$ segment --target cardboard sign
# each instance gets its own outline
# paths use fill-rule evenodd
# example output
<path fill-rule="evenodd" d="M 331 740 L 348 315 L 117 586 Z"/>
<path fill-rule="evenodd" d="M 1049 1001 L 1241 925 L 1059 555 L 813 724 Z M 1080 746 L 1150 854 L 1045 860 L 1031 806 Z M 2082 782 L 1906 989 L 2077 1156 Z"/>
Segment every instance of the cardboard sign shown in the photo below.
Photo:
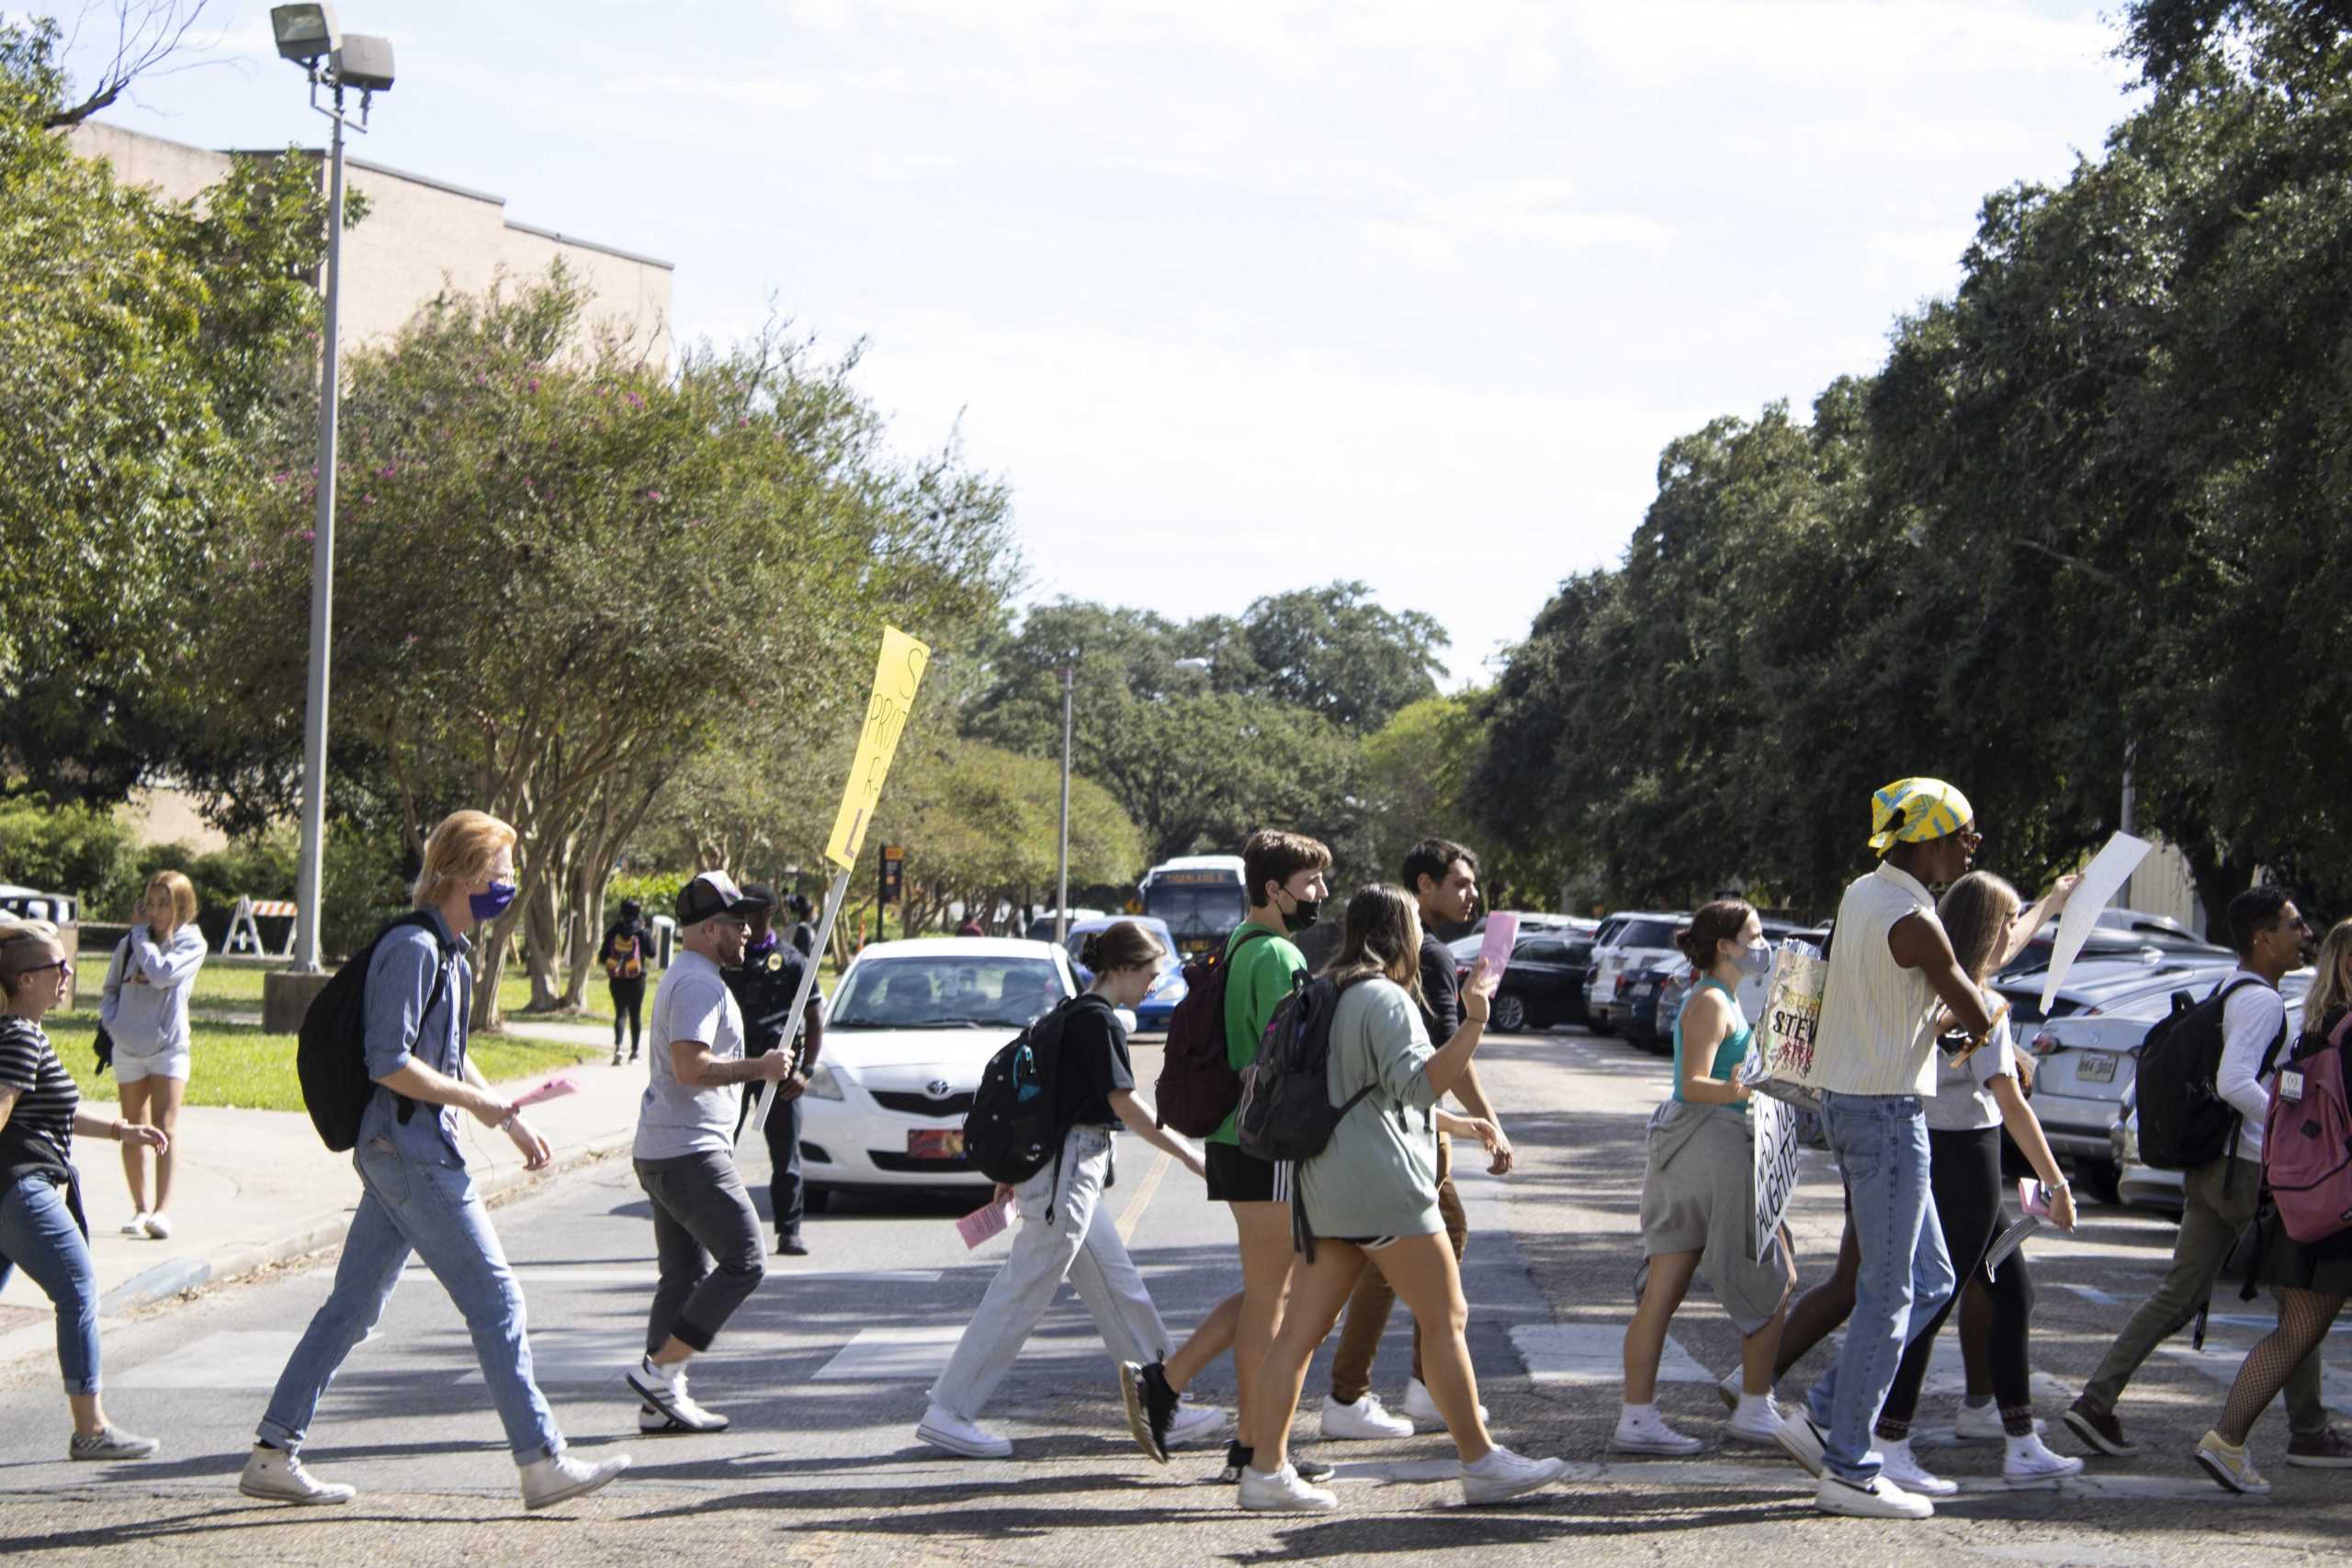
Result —
<path fill-rule="evenodd" d="M 1749 1069 L 1743 1076 L 1760 1092 L 1791 1099 L 1802 1108 L 1813 1109 L 1817 1085 L 1816 1046 L 1828 965 L 1808 942 L 1785 942 L 1776 954 L 1763 1013 L 1756 1027 L 1757 1038 Z"/>
<path fill-rule="evenodd" d="M 895 751 L 911 713 L 912 705 L 930 656 L 929 648 L 894 627 L 886 627 L 874 687 L 842 799 L 825 852 L 834 865 L 845 870 L 855 866 Z"/>
<path fill-rule="evenodd" d="M 1759 1094 L 1749 1099 L 1748 1109 L 1754 1134 L 1754 1162 L 1751 1192 L 1753 1206 L 1752 1256 L 1761 1260 L 1781 1225 L 1797 1185 L 1798 1174 L 1800 1111 L 1792 1105 L 1774 1096 Z"/>

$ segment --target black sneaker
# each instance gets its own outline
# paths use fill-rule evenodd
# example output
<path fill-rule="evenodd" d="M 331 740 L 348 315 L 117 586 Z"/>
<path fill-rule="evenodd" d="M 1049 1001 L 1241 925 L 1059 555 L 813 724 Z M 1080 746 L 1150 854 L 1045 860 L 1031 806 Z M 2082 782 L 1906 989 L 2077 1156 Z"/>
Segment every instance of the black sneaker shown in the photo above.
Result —
<path fill-rule="evenodd" d="M 1121 1363 L 1121 1391 L 1130 1434 L 1143 1452 L 1159 1463 L 1168 1461 L 1167 1434 L 1180 1397 L 1166 1381 L 1161 1362 L 1147 1364 Z"/>
<path fill-rule="evenodd" d="M 797 1232 L 785 1234 L 779 1237 L 776 1251 L 780 1256 L 799 1257 L 808 1256 L 809 1250 Z"/>
<path fill-rule="evenodd" d="M 2077 1398 L 2064 1415 L 2064 1423 L 2076 1437 L 2101 1453 L 2113 1457 L 2132 1457 L 2138 1452 L 2137 1446 L 2128 1439 L 2113 1412 L 2098 1409 L 2086 1395 Z"/>
<path fill-rule="evenodd" d="M 1218 1484 L 1238 1485 L 1244 1472 L 1250 1464 L 1254 1456 L 1253 1449 L 1238 1441 L 1228 1442 L 1223 1469 L 1216 1478 Z"/>

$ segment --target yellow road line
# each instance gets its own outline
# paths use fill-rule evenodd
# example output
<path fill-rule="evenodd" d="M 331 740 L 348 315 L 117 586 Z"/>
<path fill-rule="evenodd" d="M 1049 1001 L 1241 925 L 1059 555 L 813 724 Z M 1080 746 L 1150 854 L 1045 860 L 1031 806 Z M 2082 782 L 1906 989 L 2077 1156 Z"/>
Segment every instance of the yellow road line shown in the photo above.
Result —
<path fill-rule="evenodd" d="M 1122 1214 L 1116 1227 L 1123 1245 L 1131 1244 L 1134 1232 L 1144 1212 L 1158 1190 L 1168 1169 L 1174 1162 L 1172 1156 L 1164 1150 L 1158 1152 L 1157 1160 Z"/>

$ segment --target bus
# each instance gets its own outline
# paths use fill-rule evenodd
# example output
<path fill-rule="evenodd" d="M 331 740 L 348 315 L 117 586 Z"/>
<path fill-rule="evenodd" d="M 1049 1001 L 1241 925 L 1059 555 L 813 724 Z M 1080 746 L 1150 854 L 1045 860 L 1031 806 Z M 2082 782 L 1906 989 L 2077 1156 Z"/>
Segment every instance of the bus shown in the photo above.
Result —
<path fill-rule="evenodd" d="M 1176 940 L 1179 954 L 1186 960 L 1204 953 L 1221 953 L 1225 942 L 1248 912 L 1243 859 L 1237 855 L 1179 856 L 1148 870 L 1139 886 L 1143 914 L 1163 919 Z"/>

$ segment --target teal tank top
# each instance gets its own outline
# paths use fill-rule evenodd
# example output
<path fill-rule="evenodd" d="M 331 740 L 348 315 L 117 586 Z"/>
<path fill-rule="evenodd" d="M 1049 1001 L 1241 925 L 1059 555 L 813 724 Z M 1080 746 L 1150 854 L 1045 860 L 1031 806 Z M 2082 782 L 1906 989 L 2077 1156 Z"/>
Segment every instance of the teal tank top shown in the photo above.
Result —
<path fill-rule="evenodd" d="M 1741 1014 L 1734 989 L 1709 976 L 1685 998 L 1682 1011 L 1686 1013 L 1690 1002 L 1709 986 L 1722 991 L 1733 1003 L 1735 1015 L 1742 1017 L 1739 1027 L 1721 1043 L 1706 1077 L 1727 1081 L 1748 1054 L 1753 1032 Z M 1682 1014 L 1678 1012 L 1673 1030 L 1674 1100 L 1682 1100 L 1682 1065 L 1684 1057 Z M 1745 1102 L 1734 1102 L 1729 1108 L 1745 1116 L 1747 1108 Z"/>

